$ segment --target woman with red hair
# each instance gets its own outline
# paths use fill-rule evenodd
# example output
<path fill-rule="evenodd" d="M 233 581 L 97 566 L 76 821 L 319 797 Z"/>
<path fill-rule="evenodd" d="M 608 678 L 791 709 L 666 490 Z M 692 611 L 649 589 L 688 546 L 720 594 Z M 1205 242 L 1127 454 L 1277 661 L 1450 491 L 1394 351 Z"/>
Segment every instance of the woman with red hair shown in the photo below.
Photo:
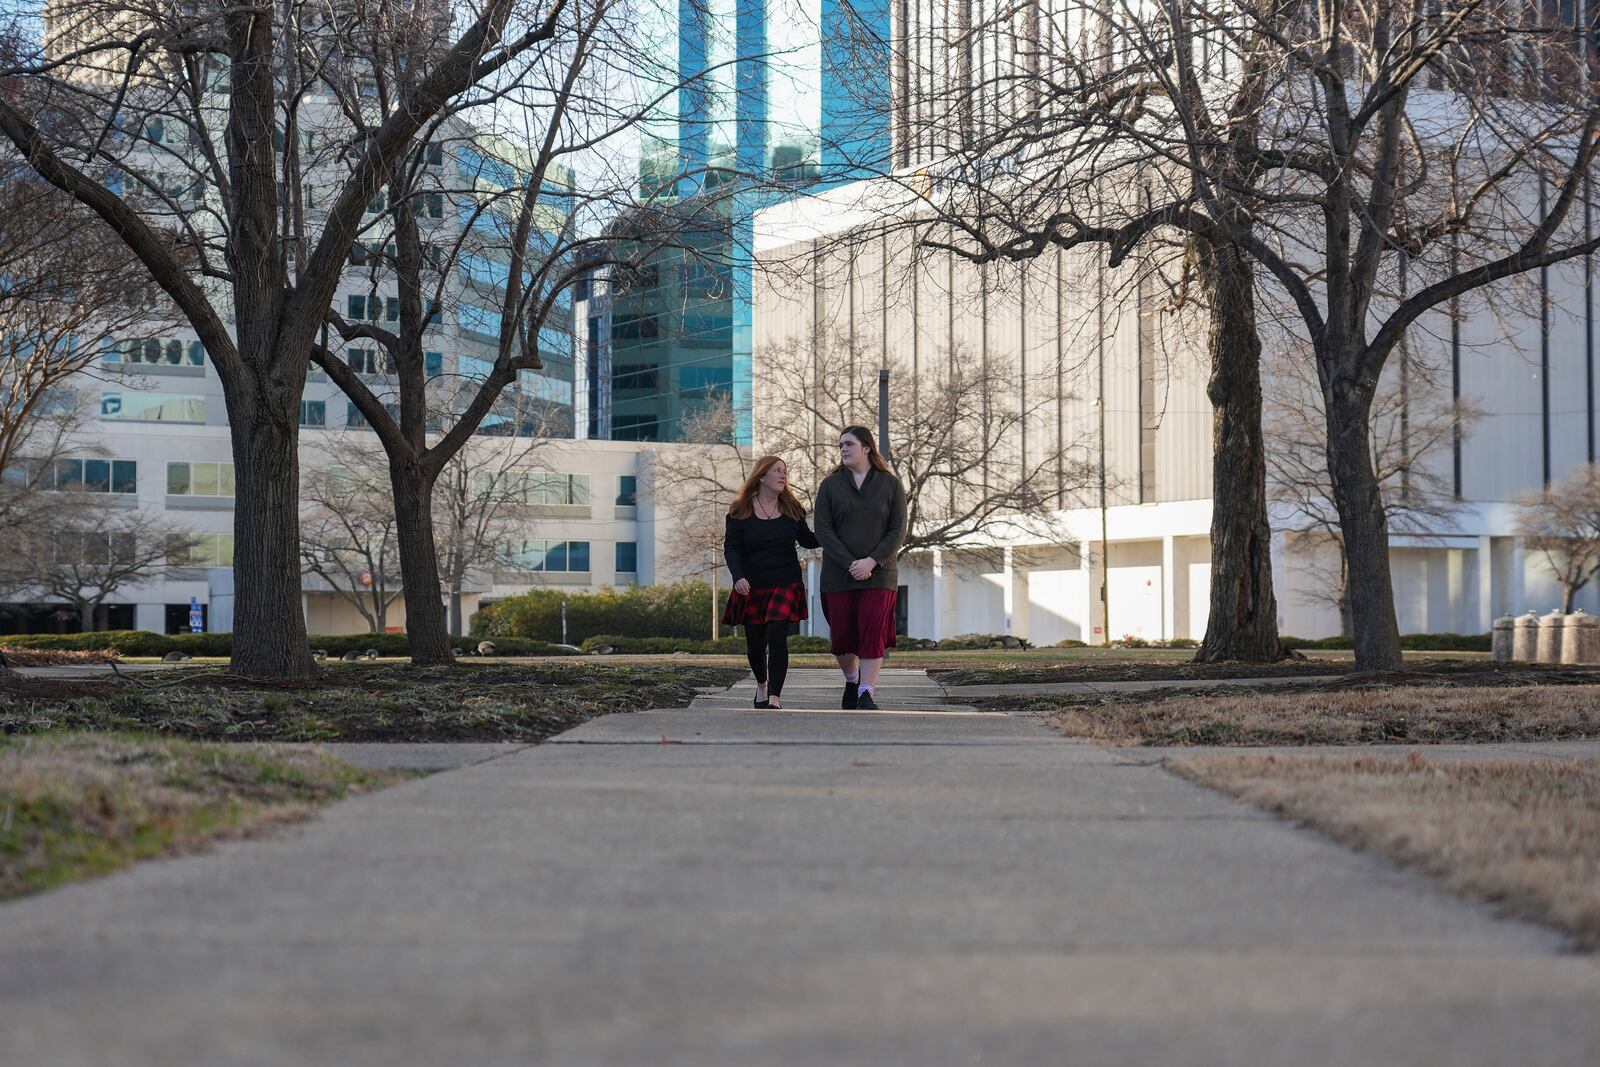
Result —
<path fill-rule="evenodd" d="M 781 708 L 781 692 L 788 666 L 788 635 L 791 624 L 808 618 L 806 594 L 795 546 L 817 549 L 821 546 L 807 523 L 804 509 L 788 487 L 786 463 L 778 456 L 766 456 L 758 461 L 730 507 L 725 523 L 724 560 L 735 583 L 722 622 L 743 626 L 747 647 L 747 656 L 757 684 L 756 708 Z"/>

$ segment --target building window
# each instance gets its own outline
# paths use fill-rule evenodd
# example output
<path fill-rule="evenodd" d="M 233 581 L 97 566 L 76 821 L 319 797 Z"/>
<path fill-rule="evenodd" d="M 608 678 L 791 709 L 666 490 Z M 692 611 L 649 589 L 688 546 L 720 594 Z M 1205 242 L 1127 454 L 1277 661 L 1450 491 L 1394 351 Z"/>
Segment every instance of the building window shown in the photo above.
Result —
<path fill-rule="evenodd" d="M 300 407 L 300 425 L 304 427 L 326 427 L 326 402 L 322 400 L 302 400 Z"/>
<path fill-rule="evenodd" d="M 351 428 L 368 428 L 369 424 L 366 418 L 361 412 L 354 402 L 347 402 L 347 416 L 346 425 Z M 399 404 L 395 402 L 387 402 L 382 405 L 386 412 L 395 420 L 399 420 Z"/>
<path fill-rule="evenodd" d="M 411 209 L 413 214 L 420 217 L 424 216 L 431 219 L 443 219 L 443 193 L 429 193 L 414 198 L 411 202 Z"/>
<path fill-rule="evenodd" d="M 439 352 L 424 352 L 424 361 L 425 377 L 434 378 L 442 376 L 443 372 L 443 354 Z"/>
<path fill-rule="evenodd" d="M 119 362 L 133 364 L 184 366 L 203 366 L 205 361 L 205 349 L 199 340 L 184 340 L 169 338 L 119 339 L 105 357 L 105 362 Z"/>
<path fill-rule="evenodd" d="M 351 370 L 358 374 L 367 375 L 380 375 L 388 372 L 388 362 L 386 354 L 377 349 L 353 348 L 346 351 L 346 361 Z"/>
<path fill-rule="evenodd" d="M 103 418 L 116 421 L 163 422 L 201 424 L 205 423 L 205 398 L 201 396 L 152 393 L 107 393 L 101 396 L 101 414 Z"/>
<path fill-rule="evenodd" d="M 637 505 L 637 477 L 630 475 L 619 476 L 618 491 L 615 502 L 616 506 L 633 507 Z"/>
<path fill-rule="evenodd" d="M 660 334 L 657 320 L 650 316 L 624 316 L 613 319 L 612 336 L 614 340 L 633 339 L 654 339 Z"/>
<path fill-rule="evenodd" d="M 533 539 L 520 539 L 508 543 L 509 555 L 516 569 L 544 573 L 581 573 L 590 570 L 590 543 L 585 541 L 552 541 Z"/>
<path fill-rule="evenodd" d="M 230 533 L 202 533 L 189 535 L 173 545 L 167 553 L 169 563 L 179 566 L 193 566 L 232 567 L 234 560 L 234 535 Z"/>
<path fill-rule="evenodd" d="M 614 415 L 613 420 L 613 428 L 612 439 L 617 440 L 659 440 L 659 421 L 655 415 L 643 414 L 645 415 Z"/>
<path fill-rule="evenodd" d="M 41 488 L 60 491 L 71 490 L 104 493 L 131 494 L 137 491 L 136 461 L 93 459 L 62 459 L 40 473 Z"/>
<path fill-rule="evenodd" d="M 615 546 L 616 551 L 615 560 L 616 564 L 615 568 L 618 574 L 632 574 L 637 572 L 637 542 L 617 542 Z"/>
<path fill-rule="evenodd" d="M 659 381 L 658 366 L 654 364 L 630 364 L 615 366 L 613 373 L 613 389 L 620 390 L 656 389 Z"/>
<path fill-rule="evenodd" d="M 590 484 L 588 475 L 580 474 L 569 475 L 544 472 L 513 471 L 505 475 L 503 483 L 506 495 L 527 505 L 558 505 L 587 506 L 590 502 Z M 489 487 L 485 475 L 480 477 L 480 491 L 487 491 Z"/>
<path fill-rule="evenodd" d="M 233 497 L 235 493 L 235 469 L 233 463 L 191 462 L 169 462 L 167 466 L 167 495 L 215 497 Z"/>

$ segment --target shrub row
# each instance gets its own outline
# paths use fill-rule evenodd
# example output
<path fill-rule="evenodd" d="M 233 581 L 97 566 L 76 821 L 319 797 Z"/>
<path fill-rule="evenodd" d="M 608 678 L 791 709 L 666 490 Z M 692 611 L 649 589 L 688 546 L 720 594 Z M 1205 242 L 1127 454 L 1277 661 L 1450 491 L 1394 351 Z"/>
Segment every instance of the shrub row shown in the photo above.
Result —
<path fill-rule="evenodd" d="M 1402 649 L 1414 651 L 1472 651 L 1487 652 L 1492 651 L 1491 634 L 1421 633 L 1402 634 L 1400 641 Z M 1306 639 L 1284 635 L 1280 640 L 1284 647 L 1294 649 L 1348 650 L 1353 648 L 1353 638 L 1349 636 L 1337 636 L 1319 639 Z"/>
<path fill-rule="evenodd" d="M 57 635 L 46 634 L 0 636 L 0 644 L 21 648 L 75 651 L 113 651 L 123 656 L 163 656 L 175 650 L 193 656 L 226 657 L 232 653 L 232 635 L 228 633 L 179 634 L 167 635 L 144 631 L 119 630 Z M 309 640 L 310 647 L 325 650 L 332 659 L 352 651 L 360 653 L 372 649 L 384 656 L 405 656 L 410 652 L 406 634 L 376 633 L 334 635 L 312 635 Z M 496 655 L 560 655 L 574 653 L 544 642 L 498 637 L 493 639 Z M 475 637 L 452 637 L 451 644 L 464 652 L 474 652 L 480 639 Z"/>
<path fill-rule="evenodd" d="M 620 635 L 602 634 L 591 636 L 583 641 L 581 647 L 587 653 L 608 645 L 615 654 L 667 654 L 678 652 L 701 654 L 744 654 L 746 647 L 743 636 L 727 636 L 715 641 L 697 638 L 651 637 L 631 637 Z M 790 652 L 827 652 L 829 645 L 828 638 L 792 635 L 789 641 Z"/>
<path fill-rule="evenodd" d="M 602 590 L 594 593 L 566 592 L 555 589 L 540 589 L 505 598 L 480 610 L 473 620 L 473 634 L 492 638 L 513 637 L 552 642 L 562 641 L 561 604 L 566 603 L 567 639 L 576 645 L 597 634 L 637 638 L 660 637 L 710 639 L 711 588 L 704 581 L 675 584 Z M 718 588 L 718 611 L 726 606 L 727 590 Z"/>

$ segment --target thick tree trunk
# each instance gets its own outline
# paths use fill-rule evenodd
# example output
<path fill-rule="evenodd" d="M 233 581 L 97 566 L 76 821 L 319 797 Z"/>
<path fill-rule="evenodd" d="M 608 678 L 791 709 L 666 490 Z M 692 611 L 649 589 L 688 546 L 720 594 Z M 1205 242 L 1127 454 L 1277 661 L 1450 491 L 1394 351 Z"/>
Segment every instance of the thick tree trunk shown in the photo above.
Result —
<path fill-rule="evenodd" d="M 1347 559 L 1347 583 L 1357 671 L 1399 670 L 1403 663 L 1393 596 L 1386 514 L 1373 464 L 1370 445 L 1371 388 L 1346 379 L 1332 378 L 1324 393 L 1327 433 L 1327 461 Z"/>
<path fill-rule="evenodd" d="M 231 670 L 252 677 L 295 678 L 313 676 L 317 670 L 311 657 L 302 602 L 299 529 L 298 405 L 300 389 L 274 399 L 258 387 L 248 396 L 230 395 L 229 412 L 236 481 L 234 566 L 235 608 Z"/>
<path fill-rule="evenodd" d="M 1254 307 L 1254 279 L 1251 265 L 1231 246 L 1202 248 L 1199 274 L 1210 311 L 1208 343 L 1213 366 L 1207 393 L 1213 405 L 1213 516 L 1211 526 L 1211 587 L 1207 630 L 1195 658 L 1196 662 L 1273 662 L 1285 656 L 1278 635 L 1270 556 L 1271 534 L 1267 514 L 1264 448 L 1261 425 L 1260 343 Z"/>
<path fill-rule="evenodd" d="M 406 608 L 408 641 L 413 664 L 454 663 L 443 607 L 431 508 L 432 478 L 411 464 L 391 463 L 391 480 L 394 490 L 402 583 Z"/>

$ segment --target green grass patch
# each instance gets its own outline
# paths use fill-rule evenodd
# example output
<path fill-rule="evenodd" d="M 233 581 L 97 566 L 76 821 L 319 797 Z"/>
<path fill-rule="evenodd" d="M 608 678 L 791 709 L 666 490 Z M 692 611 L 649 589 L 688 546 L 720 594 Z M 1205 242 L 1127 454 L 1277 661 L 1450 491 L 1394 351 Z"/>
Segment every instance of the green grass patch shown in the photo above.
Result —
<path fill-rule="evenodd" d="M 317 750 L 276 746 L 228 746 L 162 738 L 79 732 L 0 739 L 0 899 L 39 891 L 73 880 L 103 875 L 141 859 L 190 851 L 212 841 L 242 836 L 267 826 L 305 817 L 322 804 L 404 780 L 406 774 L 360 769 Z"/>

